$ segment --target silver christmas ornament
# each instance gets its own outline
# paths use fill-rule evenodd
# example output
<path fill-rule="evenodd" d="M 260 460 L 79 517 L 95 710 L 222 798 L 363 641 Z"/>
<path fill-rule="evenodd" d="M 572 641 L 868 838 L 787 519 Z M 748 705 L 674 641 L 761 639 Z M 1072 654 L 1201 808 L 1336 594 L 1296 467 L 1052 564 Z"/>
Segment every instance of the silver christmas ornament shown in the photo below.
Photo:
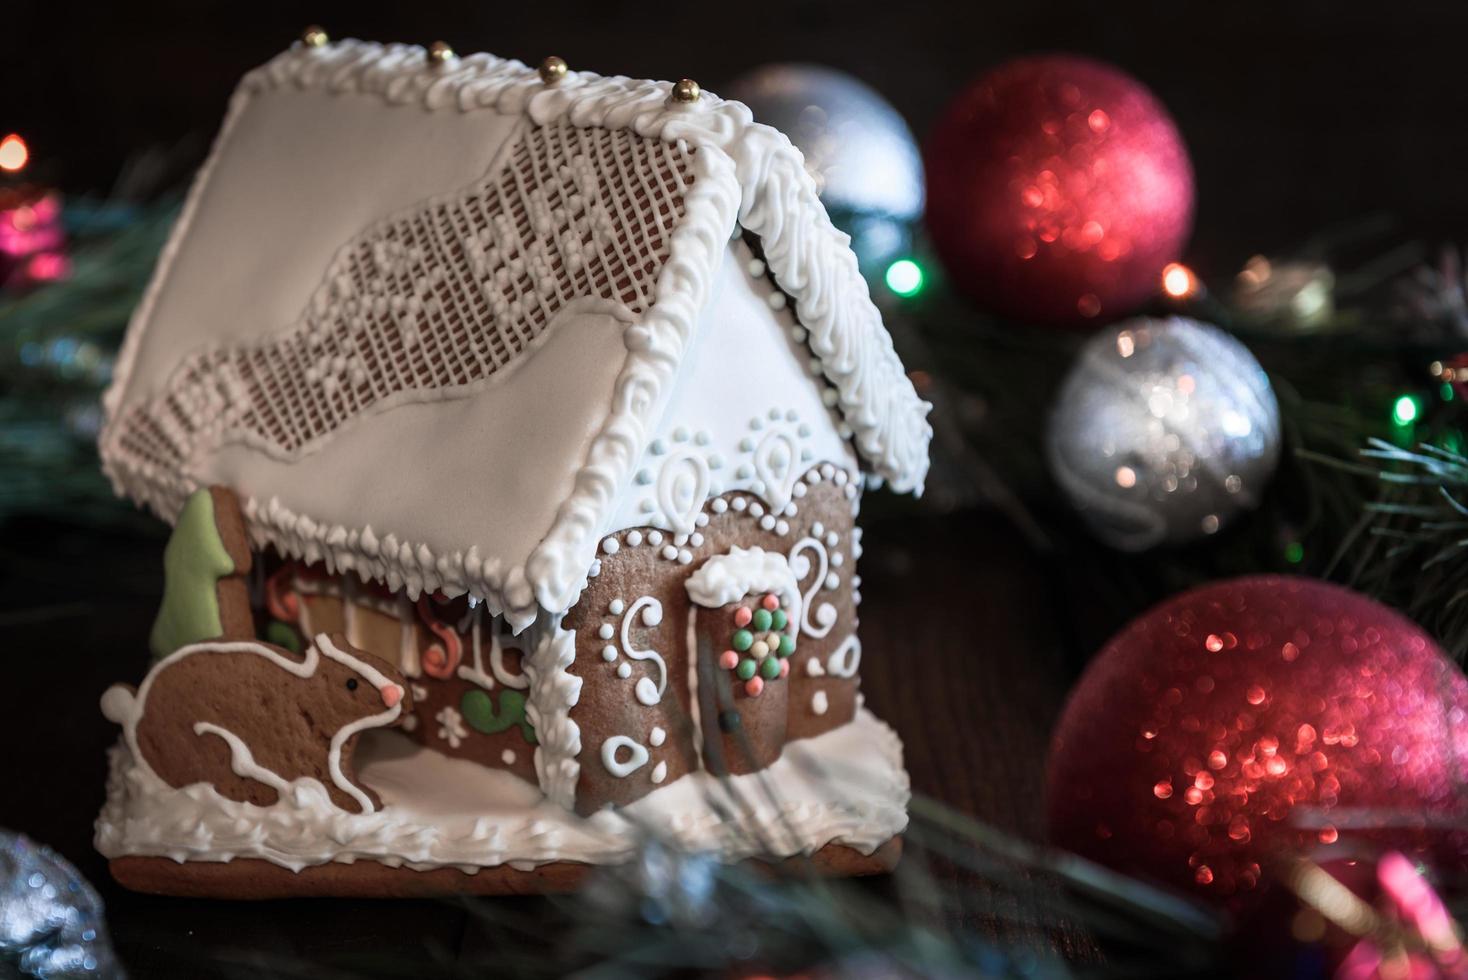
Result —
<path fill-rule="evenodd" d="M 1182 544 L 1216 532 L 1236 514 L 1255 506 L 1277 463 L 1280 450 L 1279 407 L 1265 372 L 1242 344 L 1217 327 L 1181 317 L 1162 320 L 1137 318 L 1101 331 L 1085 344 L 1061 389 L 1049 426 L 1047 451 L 1052 471 L 1070 501 L 1104 543 L 1125 551 L 1140 551 L 1162 544 Z"/>
<path fill-rule="evenodd" d="M 124 975 L 112 952 L 103 917 L 101 900 L 93 889 L 64 858 L 18 834 L 0 831 L 0 976 L 23 978 L 118 978 Z"/>
<path fill-rule="evenodd" d="M 810 64 L 774 64 L 757 68 L 722 87 L 721 94 L 749 105 L 756 121 L 783 131 L 801 151 L 834 223 L 849 234 L 864 270 L 873 271 L 910 248 L 912 223 L 921 215 L 924 201 L 924 178 L 921 157 L 911 131 L 899 113 L 870 86 L 838 70 Z"/>

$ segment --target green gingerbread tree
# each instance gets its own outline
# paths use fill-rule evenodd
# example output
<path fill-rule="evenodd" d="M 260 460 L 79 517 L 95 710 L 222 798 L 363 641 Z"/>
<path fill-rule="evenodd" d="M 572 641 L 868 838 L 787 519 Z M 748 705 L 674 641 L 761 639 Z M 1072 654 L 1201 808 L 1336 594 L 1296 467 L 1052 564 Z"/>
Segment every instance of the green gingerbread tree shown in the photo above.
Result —
<path fill-rule="evenodd" d="M 235 574 L 236 566 L 220 534 L 216 520 L 214 498 L 208 488 L 194 492 L 185 503 L 164 552 L 165 589 L 163 599 L 150 635 L 150 647 L 155 658 L 161 658 L 188 644 L 221 636 L 223 632 L 218 593 L 219 579 Z"/>

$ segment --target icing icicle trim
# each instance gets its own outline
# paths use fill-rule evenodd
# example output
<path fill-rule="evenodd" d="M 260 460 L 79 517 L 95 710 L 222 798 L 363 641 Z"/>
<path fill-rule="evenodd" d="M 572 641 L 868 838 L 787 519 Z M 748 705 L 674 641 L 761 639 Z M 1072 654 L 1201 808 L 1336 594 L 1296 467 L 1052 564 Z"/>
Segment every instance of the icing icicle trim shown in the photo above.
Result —
<path fill-rule="evenodd" d="M 526 558 L 479 554 L 469 541 L 458 551 L 452 542 L 408 542 L 363 526 L 328 524 L 270 501 L 249 503 L 251 538 L 308 562 L 319 561 L 417 593 L 471 594 L 521 631 L 536 619 L 536 605 L 553 612 L 568 610 L 584 586 L 595 552 L 661 414 L 736 222 L 759 238 L 770 273 L 795 303 L 812 352 L 837 393 L 837 404 L 873 474 L 900 491 L 920 491 L 927 468 L 928 410 L 902 369 L 844 236 L 831 225 L 798 152 L 781 133 L 754 123 L 747 107 L 706 94 L 696 104 L 669 103 L 670 84 L 572 72 L 556 86 L 544 86 L 533 69 L 487 55 L 470 55 L 431 69 L 423 48 L 345 41 L 316 48 L 296 47 L 246 76 L 237 91 L 214 151 L 194 186 L 130 328 L 105 400 L 108 418 L 100 442 L 105 469 L 117 487 L 171 518 L 195 479 L 189 474 L 129 462 L 119 456 L 117 425 L 144 331 L 231 131 L 252 99 L 271 90 L 308 89 L 359 94 L 425 110 L 522 114 L 536 123 L 623 130 L 691 149 L 694 183 L 686 195 L 684 219 L 674 227 L 670 254 L 656 281 L 654 305 L 624 332 L 628 356 L 616 380 L 610 410 L 541 544 Z"/>
<path fill-rule="evenodd" d="M 540 789 L 549 800 L 568 810 L 574 809 L 576 786 L 580 772 L 581 735 L 579 726 L 569 715 L 579 700 L 583 680 L 568 671 L 576 656 L 575 633 L 561 628 L 558 615 L 536 626 L 530 652 L 522 661 L 522 668 L 529 679 L 529 695 L 524 708 L 537 737 L 534 759 Z"/>
<path fill-rule="evenodd" d="M 684 583 L 691 600 L 699 606 L 715 608 L 737 601 L 746 595 L 756 593 L 773 593 L 783 598 L 786 612 L 791 622 L 799 622 L 801 601 L 797 580 L 786 557 L 776 552 L 768 552 L 758 547 L 745 549 L 735 546 L 725 554 L 710 557 Z"/>

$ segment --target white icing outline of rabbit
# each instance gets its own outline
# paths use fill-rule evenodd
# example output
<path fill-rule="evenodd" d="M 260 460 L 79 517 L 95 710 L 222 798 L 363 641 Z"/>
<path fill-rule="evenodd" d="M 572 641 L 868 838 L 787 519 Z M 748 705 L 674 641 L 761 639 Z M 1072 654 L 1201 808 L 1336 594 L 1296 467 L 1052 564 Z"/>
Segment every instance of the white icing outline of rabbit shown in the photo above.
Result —
<path fill-rule="evenodd" d="M 337 648 L 324 633 L 316 635 L 301 661 L 284 657 L 258 641 L 205 641 L 180 648 L 153 666 L 134 694 L 121 685 L 113 685 L 101 697 L 101 708 L 104 716 L 123 727 L 123 734 L 136 765 L 160 781 L 164 782 L 143 757 L 137 743 L 136 728 L 145 711 L 146 700 L 154 678 L 167 667 L 184 658 L 200 652 L 251 653 L 265 657 L 298 678 L 308 679 L 314 676 L 322 653 L 359 674 L 378 690 L 397 685 L 372 666 Z M 374 813 L 376 809 L 367 794 L 346 779 L 341 767 L 342 750 L 347 741 L 362 730 L 391 724 L 402 712 L 402 698 L 386 711 L 353 721 L 334 734 L 329 747 L 328 764 L 333 783 L 359 803 L 363 813 Z M 231 750 L 231 768 L 238 775 L 259 780 L 275 789 L 284 800 L 291 786 L 283 777 L 257 764 L 245 743 L 234 733 L 208 722 L 194 724 L 196 735 L 212 734 L 224 740 Z"/>

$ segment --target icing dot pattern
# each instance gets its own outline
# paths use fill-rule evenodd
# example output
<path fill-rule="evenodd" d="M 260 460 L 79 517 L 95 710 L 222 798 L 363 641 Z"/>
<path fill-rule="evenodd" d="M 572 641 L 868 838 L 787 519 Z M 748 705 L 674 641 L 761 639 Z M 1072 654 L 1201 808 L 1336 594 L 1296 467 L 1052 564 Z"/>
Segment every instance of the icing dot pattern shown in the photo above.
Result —
<path fill-rule="evenodd" d="M 738 680 L 744 682 L 745 694 L 757 698 L 763 691 L 765 682 L 787 677 L 790 667 L 788 659 L 796 650 L 794 632 L 782 632 L 790 626 L 788 614 L 782 607 L 779 595 L 769 593 L 738 605 L 731 616 L 733 628 L 730 638 L 730 648 L 721 653 L 718 663 L 721 668 L 732 672 Z"/>

